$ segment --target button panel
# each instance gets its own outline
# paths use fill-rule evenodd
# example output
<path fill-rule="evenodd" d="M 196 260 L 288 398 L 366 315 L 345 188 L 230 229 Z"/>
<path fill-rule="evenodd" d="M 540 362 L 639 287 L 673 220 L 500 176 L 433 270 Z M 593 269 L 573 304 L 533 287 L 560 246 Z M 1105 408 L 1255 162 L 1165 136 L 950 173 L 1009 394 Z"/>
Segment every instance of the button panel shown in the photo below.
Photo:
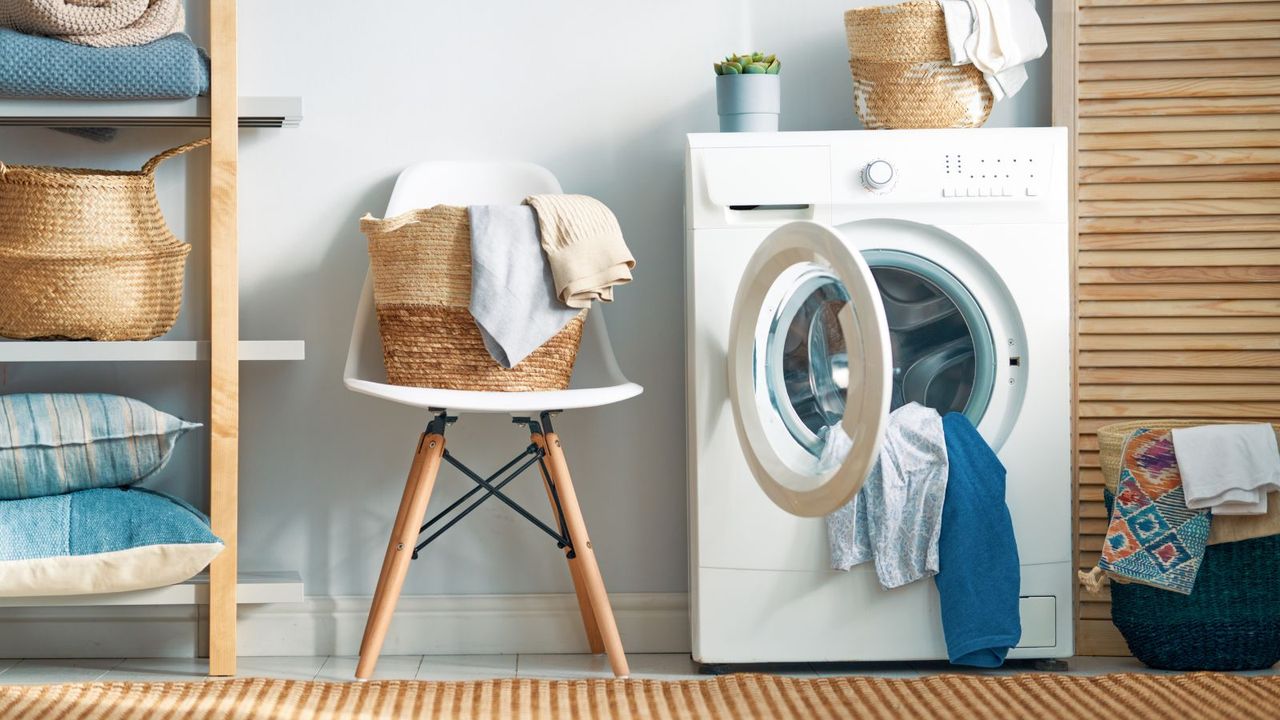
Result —
<path fill-rule="evenodd" d="M 1025 198 L 1039 196 L 1041 179 L 1037 177 L 1037 159 L 1024 151 L 1003 153 L 981 152 L 956 152 L 943 154 L 941 173 L 942 182 L 941 196 L 945 198 Z"/>

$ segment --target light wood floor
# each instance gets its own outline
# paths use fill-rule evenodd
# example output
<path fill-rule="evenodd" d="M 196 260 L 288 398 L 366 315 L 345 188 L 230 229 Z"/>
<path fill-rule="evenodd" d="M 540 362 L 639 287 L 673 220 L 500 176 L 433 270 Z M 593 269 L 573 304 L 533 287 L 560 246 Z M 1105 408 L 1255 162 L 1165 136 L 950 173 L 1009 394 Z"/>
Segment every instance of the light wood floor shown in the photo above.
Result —
<path fill-rule="evenodd" d="M 383 656 L 378 665 L 376 679 L 460 680 L 517 677 L 568 679 L 610 676 L 608 660 L 603 656 L 565 654 L 555 655 Z M 140 658 L 136 659 L 0 659 L 0 684 L 44 684 L 99 681 L 188 681 L 205 679 L 207 659 Z M 344 681 L 353 680 L 356 659 L 352 657 L 240 657 L 239 674 L 244 677 L 264 677 L 305 680 Z M 949 667 L 946 663 L 909 663 L 814 665 L 803 664 L 750 669 L 802 677 L 841 675 L 863 675 L 910 677 L 951 672 L 977 672 L 1003 674 L 1037 671 L 1026 663 L 1013 662 L 996 671 L 976 671 Z M 703 677 L 687 654 L 636 654 L 628 656 L 634 678 L 669 679 L 697 679 Z M 1069 674 L 1100 674 L 1120 672 L 1152 672 L 1133 659 L 1084 657 L 1069 660 Z M 1279 674 L 1279 666 L 1262 673 Z"/>

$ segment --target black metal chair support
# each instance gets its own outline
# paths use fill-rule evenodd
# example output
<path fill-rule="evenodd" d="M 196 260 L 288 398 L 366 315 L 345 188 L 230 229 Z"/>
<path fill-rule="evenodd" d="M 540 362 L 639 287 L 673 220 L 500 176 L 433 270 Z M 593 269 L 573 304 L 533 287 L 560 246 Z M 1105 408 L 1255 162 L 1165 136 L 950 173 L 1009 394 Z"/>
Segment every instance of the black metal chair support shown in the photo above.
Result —
<path fill-rule="evenodd" d="M 525 450 L 487 477 L 482 477 L 445 449 L 442 458 L 477 485 L 421 526 L 420 535 L 451 514 L 476 494 L 484 491 L 483 495 L 462 509 L 413 549 L 412 558 L 417 559 L 421 550 L 459 522 L 491 497 L 496 497 L 554 540 L 561 549 L 567 548 L 569 559 L 575 555 L 557 490 L 544 461 L 546 451 L 532 442 Z M 558 533 L 501 491 L 506 486 L 536 463 L 547 485 L 555 511 Z M 441 411 L 428 424 L 427 433 L 443 435 L 446 427 L 458 419 Z M 532 434 L 541 435 L 543 425 L 550 427 L 550 412 L 543 412 L 542 423 L 527 417 L 513 418 L 513 423 L 528 426 Z M 493 482 L 505 474 L 499 482 Z"/>

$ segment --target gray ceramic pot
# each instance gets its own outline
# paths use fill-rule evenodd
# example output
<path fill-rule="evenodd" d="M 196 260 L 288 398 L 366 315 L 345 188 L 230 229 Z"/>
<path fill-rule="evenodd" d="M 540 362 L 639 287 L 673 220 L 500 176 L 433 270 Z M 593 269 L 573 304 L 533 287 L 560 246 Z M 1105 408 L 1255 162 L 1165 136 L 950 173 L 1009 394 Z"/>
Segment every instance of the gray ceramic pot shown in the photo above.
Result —
<path fill-rule="evenodd" d="M 765 74 L 737 74 L 717 76 L 717 103 L 721 132 L 777 132 L 780 109 L 780 76 Z"/>

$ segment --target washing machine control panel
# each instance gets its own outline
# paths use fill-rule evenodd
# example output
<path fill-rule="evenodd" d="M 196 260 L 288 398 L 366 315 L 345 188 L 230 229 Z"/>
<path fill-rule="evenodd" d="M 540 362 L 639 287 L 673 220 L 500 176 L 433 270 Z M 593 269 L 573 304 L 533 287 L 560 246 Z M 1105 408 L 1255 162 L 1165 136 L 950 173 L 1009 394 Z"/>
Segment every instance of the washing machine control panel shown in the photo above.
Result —
<path fill-rule="evenodd" d="M 1037 179 L 1037 159 L 1036 154 L 1015 150 L 1004 152 L 968 152 L 958 151 L 944 154 L 942 160 L 942 181 L 940 191 L 941 196 L 946 198 L 999 197 L 1035 197 L 1041 194 L 1041 181 L 1046 173 L 1043 169 Z"/>
<path fill-rule="evenodd" d="M 1043 134 L 1009 129 L 1000 131 L 942 131 L 889 133 L 851 136 L 848 141 L 831 143 L 831 165 L 833 172 L 832 204 L 839 205 L 936 203 L 946 206 L 960 205 L 977 207 L 998 203 L 1011 209 L 1014 205 L 1031 207 L 1046 199 L 1054 189 L 1055 144 L 1044 142 Z"/>

